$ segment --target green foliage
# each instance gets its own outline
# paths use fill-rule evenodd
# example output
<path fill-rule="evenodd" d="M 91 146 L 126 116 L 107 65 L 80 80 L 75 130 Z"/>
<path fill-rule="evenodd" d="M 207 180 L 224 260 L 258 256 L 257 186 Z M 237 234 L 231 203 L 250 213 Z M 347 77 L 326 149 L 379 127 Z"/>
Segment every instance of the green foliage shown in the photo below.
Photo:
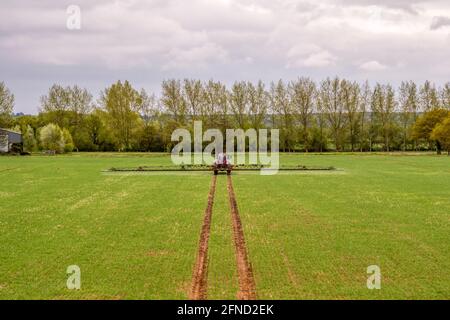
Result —
<path fill-rule="evenodd" d="M 25 131 L 23 134 L 23 145 L 24 151 L 28 152 L 32 152 L 37 151 L 37 141 L 35 135 L 34 129 L 29 125 L 28 124 Z"/>
<path fill-rule="evenodd" d="M 132 149 L 134 135 L 139 123 L 139 107 L 142 103 L 140 95 L 131 85 L 127 80 L 123 83 L 119 81 L 102 92 L 101 100 L 101 104 L 104 110 L 107 111 L 107 125 L 113 136 L 114 142 L 119 150 L 127 151 Z"/>
<path fill-rule="evenodd" d="M 450 156 L 450 116 L 449 116 L 441 122 L 436 125 L 433 130 L 431 134 L 431 138 L 434 140 L 438 141 L 444 149 L 448 151 L 448 152 Z"/>
<path fill-rule="evenodd" d="M 432 134 L 434 129 L 439 124 L 444 121 L 445 118 L 449 116 L 450 111 L 445 109 L 431 109 L 418 119 L 413 128 L 413 137 L 416 139 L 421 139 L 426 141 L 430 143 L 435 143 L 437 151 L 440 155 L 441 149 L 441 145 L 440 140 L 436 140 Z"/>
<path fill-rule="evenodd" d="M 24 133 L 29 125 L 35 130 L 52 122 L 68 130 L 73 142 L 67 146 L 68 150 L 75 148 L 80 151 L 170 151 L 174 144 L 171 140 L 171 133 L 178 128 L 185 128 L 192 131 L 193 120 L 203 121 L 203 129 L 217 128 L 224 133 L 226 129 L 246 128 L 275 128 L 280 130 L 280 149 L 287 152 L 296 151 L 322 151 L 326 150 L 351 151 L 429 150 L 436 143 L 429 137 L 436 123 L 423 130 L 414 129 L 414 125 L 421 114 L 441 108 L 450 108 L 450 82 L 439 88 L 428 81 L 419 86 L 411 81 L 402 83 L 397 91 L 390 85 L 376 84 L 372 89 L 366 81 L 363 85 L 336 77 L 317 83 L 308 78 L 299 78 L 285 84 L 281 79 L 267 88 L 261 80 L 255 83 L 246 81 L 236 82 L 228 88 L 222 83 L 211 80 L 206 82 L 194 79 L 170 79 L 162 82 L 160 98 L 142 89 L 138 92 L 128 81 L 114 83 L 102 92 L 97 107 L 92 101 L 92 96 L 88 91 L 77 86 L 65 87 L 55 84 L 41 100 L 41 111 L 38 116 L 20 116 L 5 122 L 8 128 L 18 125 Z"/>
<path fill-rule="evenodd" d="M 49 89 L 48 94 L 41 97 L 41 110 L 46 116 L 46 121 L 58 124 L 61 128 L 66 127 L 78 126 L 80 123 L 80 116 L 89 113 L 92 109 L 92 96 L 86 89 L 82 89 L 77 86 L 69 87 L 71 86 L 65 87 L 55 84 Z"/>
<path fill-rule="evenodd" d="M 74 150 L 75 146 L 71 135 L 68 129 L 64 128 L 62 131 L 62 134 L 64 142 L 64 152 L 71 152 Z"/>
<path fill-rule="evenodd" d="M 419 139 L 423 139 L 429 141 L 433 140 L 431 136 L 432 132 L 437 124 L 441 122 L 448 116 L 450 112 L 444 109 L 435 109 L 427 112 L 418 119 L 413 128 L 413 137 Z"/>
<path fill-rule="evenodd" d="M 41 147 L 45 150 L 53 151 L 59 153 L 64 153 L 65 143 L 63 133 L 60 127 L 56 124 L 51 123 L 40 129 L 40 139 Z"/>

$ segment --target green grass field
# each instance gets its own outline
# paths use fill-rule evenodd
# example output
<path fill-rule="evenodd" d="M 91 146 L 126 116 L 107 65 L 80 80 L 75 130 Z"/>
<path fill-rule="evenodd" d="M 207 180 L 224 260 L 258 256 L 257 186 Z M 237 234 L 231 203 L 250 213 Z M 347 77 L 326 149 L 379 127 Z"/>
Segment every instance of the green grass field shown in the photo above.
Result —
<path fill-rule="evenodd" d="M 244 229 L 249 256 L 253 267 L 258 297 L 264 299 L 450 299 L 450 157 L 426 155 L 286 155 L 281 156 L 282 164 L 333 166 L 340 170 L 329 172 L 284 173 L 274 176 L 261 176 L 257 174 L 234 174 L 233 181 Z M 211 177 L 209 173 L 175 175 L 151 174 L 106 174 L 101 171 L 113 167 L 170 164 L 170 156 L 158 154 L 74 154 L 65 156 L 0 157 L 0 299 L 185 299 L 188 295 Z M 209 247 L 208 297 L 212 299 L 235 299 L 238 285 L 225 176 L 218 176 Z M 382 290 L 369 290 L 366 286 L 368 265 L 380 265 L 382 276 Z M 81 267 L 81 290 L 68 290 L 66 269 L 70 264 Z"/>

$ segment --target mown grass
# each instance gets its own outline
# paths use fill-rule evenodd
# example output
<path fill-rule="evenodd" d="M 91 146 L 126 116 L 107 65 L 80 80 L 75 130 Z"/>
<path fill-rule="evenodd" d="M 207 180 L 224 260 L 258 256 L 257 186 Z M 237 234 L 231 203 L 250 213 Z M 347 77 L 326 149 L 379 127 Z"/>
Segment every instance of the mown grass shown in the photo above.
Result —
<path fill-rule="evenodd" d="M 413 299 L 450 298 L 450 169 L 450 157 L 386 155 L 299 155 L 282 155 L 282 163 L 288 165 L 334 166 L 340 170 L 332 172 L 283 173 L 275 176 L 262 176 L 255 174 L 236 174 L 233 179 L 259 298 L 314 299 L 322 298 Z M 152 175 L 105 174 L 101 171 L 113 167 L 170 164 L 170 157 L 160 154 L 109 154 L 94 153 L 65 156 L 0 157 L 0 299 L 184 299 L 188 294 L 210 181 L 210 174 Z M 237 278 L 225 178 L 219 175 L 212 223 L 209 254 L 209 298 L 236 298 Z M 82 290 L 66 289 L 66 268 L 73 263 L 81 267 Z M 379 265 L 382 273 L 382 290 L 368 290 L 366 268 L 374 264 Z"/>
<path fill-rule="evenodd" d="M 283 156 L 283 162 L 288 163 L 300 162 L 309 165 L 333 165 L 342 170 L 331 174 L 280 175 L 271 177 L 257 176 L 237 176 L 233 178 L 255 273 L 260 298 L 313 299 L 450 299 L 450 176 L 450 158 L 427 156 L 393 156 L 335 155 L 317 156 Z M 366 270 L 369 265 L 378 265 L 382 270 L 382 290 L 368 290 L 366 284 L 367 277 Z"/>
<path fill-rule="evenodd" d="M 110 176 L 100 174 L 102 170 L 112 165 L 131 164 L 136 165 L 142 162 L 142 158 L 126 156 L 98 157 L 86 156 L 33 157 L 27 158 L 0 158 L 0 170 L 13 169 L 0 172 L 0 218 L 0 287 L 0 298 L 92 299 L 167 298 L 185 298 L 189 289 L 193 258 L 196 252 L 198 235 L 203 217 L 202 209 L 209 186 L 209 176 L 193 176 L 188 178 L 177 176 Z M 82 291 L 71 291 L 66 288 L 66 267 L 73 264 L 81 266 Z M 150 157 L 143 160 L 154 163 L 167 162 L 167 157 Z"/>

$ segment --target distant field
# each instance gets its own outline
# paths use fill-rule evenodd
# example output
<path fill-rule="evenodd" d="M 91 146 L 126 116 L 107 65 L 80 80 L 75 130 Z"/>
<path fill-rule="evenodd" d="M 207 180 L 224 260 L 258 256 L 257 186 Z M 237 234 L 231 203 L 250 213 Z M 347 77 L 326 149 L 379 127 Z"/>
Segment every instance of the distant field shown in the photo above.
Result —
<path fill-rule="evenodd" d="M 252 264 L 258 299 L 450 299 L 450 157 L 429 155 L 325 155 L 285 154 L 280 157 L 283 165 L 335 166 L 339 170 L 331 172 L 284 173 L 274 176 L 262 176 L 255 174 L 234 174 L 232 178 L 242 221 L 249 258 Z M 170 157 L 162 154 L 118 154 L 84 153 L 65 156 L 0 157 L 0 299 L 184 299 L 188 296 L 211 178 L 209 173 L 175 175 L 103 174 L 102 170 L 114 167 L 170 164 Z M 218 176 L 209 243 L 208 299 L 235 299 L 238 285 L 232 229 L 227 193 L 226 176 Z M 66 285 L 66 267 L 77 264 L 81 269 L 81 290 L 67 290 Z M 366 268 L 370 265 L 379 265 L 382 273 L 382 290 L 368 290 Z"/>

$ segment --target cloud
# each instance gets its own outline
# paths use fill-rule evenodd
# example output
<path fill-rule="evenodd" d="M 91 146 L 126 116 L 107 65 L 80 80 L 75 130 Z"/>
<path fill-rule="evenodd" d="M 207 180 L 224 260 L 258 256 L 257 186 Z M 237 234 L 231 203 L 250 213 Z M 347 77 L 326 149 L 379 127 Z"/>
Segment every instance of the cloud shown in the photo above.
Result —
<path fill-rule="evenodd" d="M 410 14 L 418 14 L 416 7 L 426 1 L 420 0 L 340 0 L 339 2 L 345 5 L 363 6 L 376 6 L 396 10 L 401 10 Z"/>
<path fill-rule="evenodd" d="M 450 14 L 450 2 L 446 0 L 238 0 L 97 0 L 76 0 L 81 9 L 82 30 L 71 31 L 66 28 L 66 8 L 70 1 L 44 0 L 1 0 L 0 7 L 0 80 L 9 83 L 16 96 L 17 109 L 21 111 L 35 111 L 39 96 L 43 94 L 53 82 L 69 83 L 84 82 L 93 92 L 120 78 L 126 78 L 158 93 L 161 80 L 170 77 L 197 77 L 205 80 L 213 78 L 228 83 L 238 80 L 253 80 L 261 78 L 267 81 L 282 78 L 289 80 L 297 77 L 300 73 L 315 79 L 336 75 L 348 77 L 354 80 L 365 80 L 369 71 L 372 80 L 397 83 L 405 79 L 421 81 L 426 78 L 441 83 L 447 82 L 450 71 L 450 37 L 447 31 Z"/>
<path fill-rule="evenodd" d="M 287 68 L 299 68 L 304 67 L 319 68 L 328 66 L 332 64 L 336 61 L 336 57 L 326 50 L 314 44 L 306 44 L 304 45 L 297 45 L 291 48 L 287 53 L 287 59 L 288 61 L 286 65 Z"/>
<path fill-rule="evenodd" d="M 308 56 L 306 60 L 304 60 L 304 65 L 308 67 L 324 67 L 333 64 L 336 59 L 337 58 L 327 51 L 320 51 L 322 52 L 315 53 Z"/>
<path fill-rule="evenodd" d="M 224 49 L 217 45 L 213 43 L 208 43 L 201 46 L 197 47 L 190 48 L 185 50 L 179 48 L 175 48 L 169 51 L 168 56 L 167 63 L 163 65 L 163 70 L 176 69 L 182 69 L 195 67 L 198 68 L 202 68 L 206 66 L 211 63 L 223 63 L 226 61 L 228 54 Z"/>
<path fill-rule="evenodd" d="M 360 65 L 359 68 L 366 71 L 381 71 L 387 69 L 387 66 L 384 65 L 378 62 L 379 61 L 371 60 L 373 61 L 368 61 Z"/>
<path fill-rule="evenodd" d="M 430 27 L 431 30 L 435 30 L 441 28 L 450 26 L 450 17 L 436 16 L 435 18 L 434 16 L 431 24 Z"/>

